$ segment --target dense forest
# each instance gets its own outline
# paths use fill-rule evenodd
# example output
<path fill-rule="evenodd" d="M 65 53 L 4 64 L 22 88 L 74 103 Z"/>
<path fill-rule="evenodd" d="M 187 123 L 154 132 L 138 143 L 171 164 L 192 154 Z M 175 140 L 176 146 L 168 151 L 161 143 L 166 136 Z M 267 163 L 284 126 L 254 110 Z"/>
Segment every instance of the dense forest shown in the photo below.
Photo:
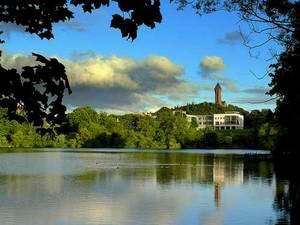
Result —
<path fill-rule="evenodd" d="M 76 148 L 85 147 L 92 148 L 96 147 L 103 148 L 137 148 L 146 149 L 150 148 L 159 149 L 202 148 L 242 148 L 265 149 L 272 149 L 279 129 L 273 123 L 273 114 L 271 110 L 256 110 L 249 112 L 235 106 L 231 106 L 221 109 L 213 103 L 202 103 L 200 104 L 190 104 L 172 109 L 164 108 L 152 114 L 140 114 L 110 115 L 102 112 L 98 113 L 93 109 L 89 107 L 80 107 L 67 114 L 65 121 L 60 126 L 50 127 L 45 120 L 43 127 L 36 127 L 31 123 L 26 121 L 21 123 L 8 118 L 6 109 L 0 108 L 0 147 L 5 148 L 11 147 L 15 148 L 68 147 Z M 227 130 L 219 131 L 211 129 L 199 130 L 181 114 L 173 114 L 173 110 L 179 109 L 185 110 L 189 113 L 194 114 L 200 114 L 219 113 L 229 110 L 240 111 L 245 117 L 245 130 Z"/>

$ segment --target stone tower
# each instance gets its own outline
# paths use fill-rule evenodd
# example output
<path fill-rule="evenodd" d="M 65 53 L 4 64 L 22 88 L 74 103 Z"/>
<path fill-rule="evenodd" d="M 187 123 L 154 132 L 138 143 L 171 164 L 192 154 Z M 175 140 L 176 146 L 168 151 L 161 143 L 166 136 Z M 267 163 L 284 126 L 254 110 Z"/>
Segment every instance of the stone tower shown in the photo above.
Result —
<path fill-rule="evenodd" d="M 222 89 L 219 83 L 218 82 L 214 89 L 215 91 L 215 104 L 221 106 L 222 106 L 222 98 L 221 93 L 222 95 Z"/>

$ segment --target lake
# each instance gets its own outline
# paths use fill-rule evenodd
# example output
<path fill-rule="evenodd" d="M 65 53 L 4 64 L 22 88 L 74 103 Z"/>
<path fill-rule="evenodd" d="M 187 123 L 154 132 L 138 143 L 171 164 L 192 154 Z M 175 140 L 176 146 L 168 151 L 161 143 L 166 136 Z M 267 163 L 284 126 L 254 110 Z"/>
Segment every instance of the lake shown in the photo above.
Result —
<path fill-rule="evenodd" d="M 288 186 L 288 181 L 276 179 L 273 163 L 268 157 L 262 157 L 266 152 L 256 151 L 222 150 L 143 151 L 110 149 L 108 150 L 85 150 L 81 152 L 70 150 L 65 152 L 51 150 L 43 152 L 21 153 L 0 153 L 0 225 L 7 225 L 126 225 L 249 225 L 272 224 L 289 224 L 290 220 L 277 202 L 279 194 L 284 195 Z"/>

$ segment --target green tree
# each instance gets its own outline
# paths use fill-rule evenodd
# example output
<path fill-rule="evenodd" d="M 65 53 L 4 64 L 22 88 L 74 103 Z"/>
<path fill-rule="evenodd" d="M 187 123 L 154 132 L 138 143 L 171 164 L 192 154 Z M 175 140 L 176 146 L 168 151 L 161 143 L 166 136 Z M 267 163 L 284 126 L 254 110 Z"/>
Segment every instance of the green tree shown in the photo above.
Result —
<path fill-rule="evenodd" d="M 68 123 L 71 130 L 76 130 L 79 128 L 84 128 L 89 127 L 91 123 L 98 123 L 98 115 L 96 111 L 90 107 L 80 107 L 78 108 L 77 108 L 73 111 L 67 115 Z"/>
<path fill-rule="evenodd" d="M 197 128 L 198 126 L 197 119 L 193 117 L 191 121 L 191 127 L 193 128 Z"/>
<path fill-rule="evenodd" d="M 176 140 L 180 145 L 181 146 L 185 146 L 188 139 L 189 139 L 189 135 L 192 133 L 191 130 L 196 128 L 194 127 L 191 128 L 186 118 L 180 115 L 179 116 L 175 116 L 174 127 L 174 129 L 173 134 Z"/>
<path fill-rule="evenodd" d="M 164 139 L 167 150 L 171 148 L 171 140 L 173 140 L 174 127 L 175 117 L 172 112 L 173 111 L 167 111 L 167 110 L 159 113 L 158 118 L 158 120 L 160 124 L 160 128 L 164 133 Z"/>
<path fill-rule="evenodd" d="M 276 142 L 276 140 L 278 137 L 278 135 L 279 131 L 277 127 L 269 123 L 265 123 L 259 128 L 258 133 L 259 143 L 259 147 L 263 148 L 264 149 L 269 149 L 269 150 L 273 149 Z"/>
<path fill-rule="evenodd" d="M 208 131 L 206 132 L 205 132 L 203 136 L 202 143 L 203 143 L 205 147 L 217 148 L 219 145 L 219 139 L 217 133 L 212 131 Z"/>
<path fill-rule="evenodd" d="M 272 65 L 274 72 L 270 74 L 272 78 L 270 95 L 271 94 L 279 97 L 277 101 L 277 107 L 275 113 L 275 118 L 281 128 L 280 138 L 278 139 L 275 151 L 276 154 L 281 155 L 283 150 L 283 154 L 291 155 L 300 157 L 300 153 L 297 146 L 299 146 L 298 136 L 300 124 L 300 111 L 299 107 L 300 97 L 299 87 L 300 81 L 300 75 L 299 77 L 300 69 L 299 63 L 300 57 L 300 26 L 297 27 L 297 32 L 293 38 L 294 40 L 294 46 L 290 47 L 286 52 L 282 53 L 277 64 Z M 299 18 L 300 9 L 298 16 Z"/>
<path fill-rule="evenodd" d="M 33 125 L 25 123 L 21 124 L 18 124 L 16 128 L 14 133 L 12 134 L 11 139 L 12 145 L 15 147 L 19 147 L 28 148 L 35 147 L 39 147 L 40 141 L 40 135 L 36 133 L 36 130 Z"/>

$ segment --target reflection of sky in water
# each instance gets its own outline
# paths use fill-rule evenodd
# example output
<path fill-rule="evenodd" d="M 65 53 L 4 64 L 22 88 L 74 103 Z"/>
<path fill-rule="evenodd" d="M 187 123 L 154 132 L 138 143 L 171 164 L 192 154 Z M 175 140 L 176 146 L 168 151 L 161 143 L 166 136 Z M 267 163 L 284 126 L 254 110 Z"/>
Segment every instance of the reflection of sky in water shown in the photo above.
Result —
<path fill-rule="evenodd" d="M 0 225 L 20 224 L 25 225 L 60 225 L 111 224 L 132 225 L 155 224 L 164 225 L 199 224 L 204 225 L 265 224 L 270 220 L 274 220 L 274 214 L 272 206 L 274 195 L 274 182 L 272 178 L 272 168 L 269 162 L 261 163 L 245 162 L 243 158 L 230 156 L 215 157 L 206 155 L 174 153 L 156 154 L 157 153 L 141 154 L 132 153 L 122 154 L 87 154 L 65 153 L 20 153 L 16 154 L 0 154 Z"/>

